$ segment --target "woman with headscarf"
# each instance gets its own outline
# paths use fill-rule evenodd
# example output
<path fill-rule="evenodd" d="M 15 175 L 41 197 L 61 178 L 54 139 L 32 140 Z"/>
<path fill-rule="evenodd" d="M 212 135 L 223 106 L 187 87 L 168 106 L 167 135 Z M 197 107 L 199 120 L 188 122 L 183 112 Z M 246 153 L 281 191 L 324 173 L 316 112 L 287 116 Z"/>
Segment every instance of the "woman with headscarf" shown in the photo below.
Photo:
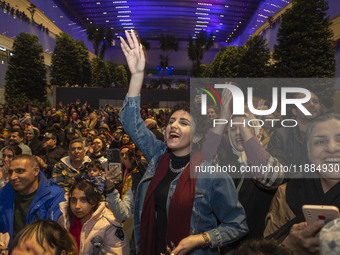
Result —
<path fill-rule="evenodd" d="M 239 199 L 245 210 L 247 217 L 247 223 L 249 228 L 249 232 L 245 239 L 256 238 L 261 238 L 265 227 L 264 222 L 267 213 L 269 209 L 270 203 L 277 187 L 284 181 L 284 173 L 280 171 L 274 172 L 275 171 L 261 172 L 265 168 L 276 167 L 276 169 L 280 169 L 281 164 L 279 160 L 271 156 L 263 147 L 261 143 L 262 131 L 260 124 L 253 115 L 247 114 L 239 116 L 235 115 L 231 116 L 230 108 L 231 100 L 231 93 L 227 90 L 223 90 L 222 97 L 224 108 L 221 108 L 220 119 L 228 119 L 228 125 L 218 125 L 208 132 L 202 145 L 202 153 L 206 161 L 212 161 L 221 166 L 229 166 L 234 167 L 237 171 L 230 173 L 234 181 L 238 193 Z M 227 136 L 223 135 L 226 128 L 228 128 Z"/>
<path fill-rule="evenodd" d="M 25 133 L 26 137 L 26 143 L 30 148 L 32 152 L 32 155 L 39 155 L 40 153 L 43 149 L 41 141 L 37 138 L 39 138 L 39 131 L 36 127 L 32 126 L 28 126 L 26 129 Z"/>
<path fill-rule="evenodd" d="M 6 185 L 9 180 L 9 174 L 8 172 L 10 164 L 14 157 L 19 155 L 22 154 L 22 151 L 20 147 L 11 145 L 4 147 L 4 149 L 2 151 L 2 166 L 0 169 L 0 189 Z"/>

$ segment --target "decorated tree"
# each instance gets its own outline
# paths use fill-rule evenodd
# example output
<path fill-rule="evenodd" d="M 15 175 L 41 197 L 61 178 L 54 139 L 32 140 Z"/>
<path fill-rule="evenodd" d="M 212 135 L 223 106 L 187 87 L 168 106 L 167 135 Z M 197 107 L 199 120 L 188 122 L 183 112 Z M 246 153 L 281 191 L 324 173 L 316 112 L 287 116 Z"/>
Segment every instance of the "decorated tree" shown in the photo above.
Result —
<path fill-rule="evenodd" d="M 204 77 L 217 78 L 233 78 L 238 77 L 238 71 L 241 60 L 245 52 L 245 50 L 243 46 L 239 47 L 231 46 L 227 46 L 229 47 L 221 47 L 219 52 L 216 55 L 213 61 L 206 70 L 206 71 L 203 75 Z"/>
<path fill-rule="evenodd" d="M 128 86 L 128 79 L 125 67 L 122 65 L 120 65 L 116 67 L 115 72 L 116 73 L 115 82 L 116 87 L 121 88 L 127 88 Z"/>
<path fill-rule="evenodd" d="M 12 105 L 13 104 L 22 105 L 27 100 L 35 102 L 46 102 L 46 90 L 47 86 L 46 81 L 46 67 L 44 63 L 43 50 L 42 46 L 39 43 L 38 36 L 25 33 L 20 33 L 17 37 L 13 44 L 13 54 L 10 58 L 8 67 L 5 78 L 6 82 L 5 89 L 5 98 L 8 104 Z"/>
<path fill-rule="evenodd" d="M 75 40 L 75 44 L 77 53 L 77 60 L 79 68 L 78 75 L 78 84 L 82 85 L 91 83 L 91 79 L 92 75 L 91 70 L 91 66 L 89 58 L 89 53 L 88 49 L 83 41 L 79 40 Z"/>
<path fill-rule="evenodd" d="M 247 41 L 245 45 L 245 53 L 241 58 L 239 67 L 238 72 L 238 77 L 247 78 L 245 77 L 254 78 L 258 78 L 267 77 L 269 74 L 269 68 L 270 52 L 266 40 L 261 36 L 254 36 Z"/>
<path fill-rule="evenodd" d="M 93 58 L 91 62 L 91 67 L 93 75 L 92 78 L 91 86 L 94 87 L 108 87 L 110 83 L 110 77 L 109 72 L 105 63 L 102 59 L 98 58 Z"/>
<path fill-rule="evenodd" d="M 79 76 L 80 66 L 78 53 L 80 53 L 80 49 L 76 46 L 75 40 L 67 33 L 62 33 L 56 38 L 56 42 L 53 54 L 52 53 L 51 74 L 51 83 L 55 85 L 61 86 L 65 86 L 67 84 L 74 85 L 79 83 Z"/>
<path fill-rule="evenodd" d="M 275 47 L 273 56 L 275 63 L 272 73 L 272 77 L 286 77 L 303 78 L 318 77 L 323 78 L 327 77 L 330 78 L 335 76 L 335 46 L 333 38 L 333 33 L 330 27 L 329 17 L 327 15 L 328 5 L 326 0 L 292 0 L 293 6 L 284 13 L 282 17 L 281 26 L 278 32 L 278 43 Z M 306 86 L 307 88 L 326 98 L 331 98 L 333 87 L 329 82 L 328 85 L 321 86 L 317 83 Z"/>

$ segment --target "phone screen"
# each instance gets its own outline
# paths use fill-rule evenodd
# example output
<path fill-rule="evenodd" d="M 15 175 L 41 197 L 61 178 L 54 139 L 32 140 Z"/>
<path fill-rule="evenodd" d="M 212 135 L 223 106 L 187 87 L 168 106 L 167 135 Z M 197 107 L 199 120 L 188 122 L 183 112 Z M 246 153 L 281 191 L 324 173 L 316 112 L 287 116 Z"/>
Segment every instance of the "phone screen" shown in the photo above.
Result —
<path fill-rule="evenodd" d="M 122 168 L 121 163 L 121 157 L 120 150 L 118 149 L 108 149 L 107 151 L 108 165 L 108 169 L 107 176 L 112 176 L 119 172 L 121 172 Z M 115 167 L 117 166 L 117 168 L 113 171 L 110 170 L 114 168 Z"/>
<path fill-rule="evenodd" d="M 120 151 L 119 149 L 109 149 L 107 150 L 107 154 L 108 162 L 111 163 L 119 163 L 121 162 L 121 158 Z"/>

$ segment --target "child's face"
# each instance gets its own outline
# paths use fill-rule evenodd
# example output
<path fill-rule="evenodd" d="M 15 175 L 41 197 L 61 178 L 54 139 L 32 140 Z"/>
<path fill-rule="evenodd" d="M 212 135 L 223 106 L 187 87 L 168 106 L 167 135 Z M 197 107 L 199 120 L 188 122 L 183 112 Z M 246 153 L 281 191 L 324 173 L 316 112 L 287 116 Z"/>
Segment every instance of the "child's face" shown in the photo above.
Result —
<path fill-rule="evenodd" d="M 91 179 L 92 178 L 100 176 L 101 172 L 102 171 L 95 167 L 90 167 L 88 170 L 88 175 Z"/>
<path fill-rule="evenodd" d="M 43 244 L 39 244 L 36 239 L 36 234 L 33 234 L 33 236 L 24 240 L 14 248 L 13 253 L 14 254 L 21 254 L 32 255 L 37 254 L 52 255 L 57 253 L 56 248 L 53 247 L 48 245 L 46 240 L 43 241 Z M 30 247 L 35 247 L 34 250 Z"/>
<path fill-rule="evenodd" d="M 84 192 L 76 188 L 71 194 L 70 203 L 71 210 L 74 215 L 84 223 L 91 217 L 93 210 L 94 205 L 91 205 L 88 201 Z"/>

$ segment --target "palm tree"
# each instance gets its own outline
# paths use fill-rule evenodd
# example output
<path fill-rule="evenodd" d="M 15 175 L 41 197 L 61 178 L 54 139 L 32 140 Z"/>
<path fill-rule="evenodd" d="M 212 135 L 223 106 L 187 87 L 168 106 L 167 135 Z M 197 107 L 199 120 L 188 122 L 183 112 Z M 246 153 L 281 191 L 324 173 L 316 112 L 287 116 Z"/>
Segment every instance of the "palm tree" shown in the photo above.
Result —
<path fill-rule="evenodd" d="M 189 58 L 193 63 L 193 76 L 196 77 L 200 77 L 201 71 L 201 61 L 203 58 L 204 52 L 210 49 L 213 45 L 213 35 L 211 32 L 208 37 L 206 31 L 200 31 L 200 32 L 195 40 L 192 39 L 192 37 L 189 37 L 188 50 L 188 54 Z"/>
<path fill-rule="evenodd" d="M 160 47 L 163 53 L 163 54 L 160 55 L 161 60 L 160 65 L 161 70 L 162 70 L 161 74 L 161 78 L 160 82 L 162 86 L 162 84 L 163 78 L 166 67 L 168 67 L 169 59 L 170 54 L 174 51 L 177 51 L 178 49 L 178 41 L 176 37 L 171 35 L 161 35 L 159 39 L 160 43 Z"/>

